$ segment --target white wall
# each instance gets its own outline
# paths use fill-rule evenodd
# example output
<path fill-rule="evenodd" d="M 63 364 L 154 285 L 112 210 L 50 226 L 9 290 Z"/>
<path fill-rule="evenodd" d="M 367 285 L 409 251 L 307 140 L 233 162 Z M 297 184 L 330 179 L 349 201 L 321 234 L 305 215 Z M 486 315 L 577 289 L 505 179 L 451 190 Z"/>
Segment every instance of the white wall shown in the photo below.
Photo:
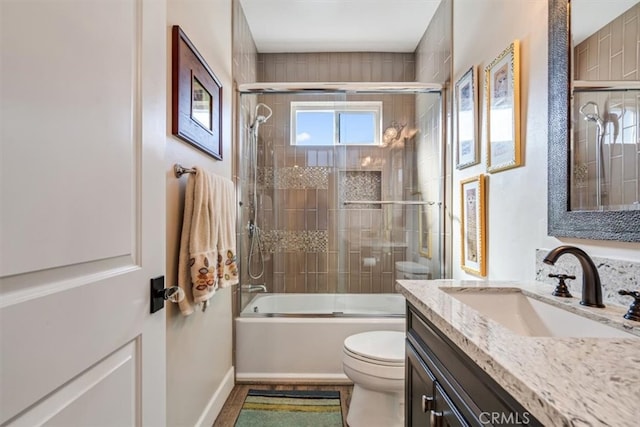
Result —
<path fill-rule="evenodd" d="M 640 261 L 640 244 L 572 239 L 558 239 L 547 236 L 547 64 L 547 1 L 537 0 L 455 0 L 453 24 L 454 32 L 454 82 L 472 65 L 478 65 L 480 86 L 480 124 L 484 118 L 484 68 L 516 38 L 521 41 L 521 117 L 524 166 L 493 174 L 488 174 L 487 223 L 487 266 L 488 278 L 498 280 L 533 280 L 535 276 L 535 248 L 552 248 L 564 243 L 581 247 L 591 255 Z M 459 181 L 486 172 L 486 129 L 481 125 L 481 164 L 453 173 L 454 241 L 453 278 L 475 278 L 460 269 L 460 206 Z"/>
<path fill-rule="evenodd" d="M 204 425 L 208 427 L 212 424 L 233 386 L 232 337 L 232 312 L 231 289 L 227 288 L 214 295 L 206 313 L 197 311 L 188 317 L 182 316 L 175 305 L 168 303 L 167 316 L 167 422 L 168 427 Z M 167 287 L 177 284 L 177 267 L 185 185 L 188 177 L 175 178 L 172 169 L 174 162 L 187 167 L 200 166 L 211 172 L 232 179 L 232 95 L 231 0 L 168 0 L 167 12 L 168 96 L 171 97 L 171 26 L 180 25 L 223 85 L 223 108 L 222 121 L 223 161 L 217 161 L 171 135 L 171 111 L 167 116 L 167 137 L 166 160 L 167 184 L 167 228 L 166 233 L 167 255 Z M 169 98 L 166 105 L 172 106 Z"/>

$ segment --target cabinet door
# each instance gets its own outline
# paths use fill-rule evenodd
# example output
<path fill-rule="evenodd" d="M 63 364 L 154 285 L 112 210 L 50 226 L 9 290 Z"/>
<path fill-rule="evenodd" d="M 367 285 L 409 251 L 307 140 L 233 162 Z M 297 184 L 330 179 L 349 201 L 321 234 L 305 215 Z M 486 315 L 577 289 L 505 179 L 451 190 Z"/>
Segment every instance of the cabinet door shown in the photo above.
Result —
<path fill-rule="evenodd" d="M 435 407 L 430 413 L 430 426 L 435 427 L 465 427 L 469 425 L 460 414 L 440 385 L 436 383 L 435 386 Z"/>
<path fill-rule="evenodd" d="M 412 346 L 407 341 L 406 350 L 407 359 L 406 362 L 406 373 L 407 383 L 405 389 L 406 415 L 406 426 L 429 426 L 431 409 L 434 409 L 435 398 L 434 394 L 435 378 L 416 353 Z"/>

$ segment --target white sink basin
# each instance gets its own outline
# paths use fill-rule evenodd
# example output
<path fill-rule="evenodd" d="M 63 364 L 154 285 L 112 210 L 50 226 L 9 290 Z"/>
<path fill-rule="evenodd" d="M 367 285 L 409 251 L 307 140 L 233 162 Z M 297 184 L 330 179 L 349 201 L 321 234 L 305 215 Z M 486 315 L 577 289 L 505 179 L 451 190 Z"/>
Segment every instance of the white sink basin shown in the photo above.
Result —
<path fill-rule="evenodd" d="M 486 288 L 481 290 L 454 288 L 439 288 L 459 301 L 516 333 L 525 336 L 552 337 L 592 337 L 615 338 L 638 338 L 634 335 L 626 332 L 527 296 L 517 289 Z"/>

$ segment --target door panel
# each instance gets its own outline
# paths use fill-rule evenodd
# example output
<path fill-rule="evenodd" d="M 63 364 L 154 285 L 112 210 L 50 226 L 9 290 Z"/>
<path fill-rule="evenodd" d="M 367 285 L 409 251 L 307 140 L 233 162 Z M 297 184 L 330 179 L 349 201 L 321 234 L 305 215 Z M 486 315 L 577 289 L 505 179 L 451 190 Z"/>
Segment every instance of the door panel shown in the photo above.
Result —
<path fill-rule="evenodd" d="M 119 426 L 134 425 L 139 416 L 136 412 L 136 406 L 131 404 L 138 392 L 139 385 L 137 379 L 138 343 L 133 341 L 87 370 L 54 393 L 41 403 L 32 408 L 25 415 L 14 420 L 10 425 L 19 426 L 29 426 L 40 425 L 65 427 L 70 426 Z"/>
<path fill-rule="evenodd" d="M 0 425 L 31 425 L 45 422 L 51 425 L 164 425 L 165 390 L 165 312 L 149 315 L 149 278 L 164 274 L 165 199 L 164 146 L 166 135 L 166 2 L 162 0 L 3 0 L 0 4 L 0 118 L 0 191 Z"/>
<path fill-rule="evenodd" d="M 406 347 L 406 366 L 408 382 L 406 391 L 407 393 L 405 401 L 407 406 L 407 426 L 429 426 L 431 409 L 435 409 L 435 399 L 434 394 L 435 378 L 424 364 L 416 353 L 411 345 L 407 342 Z"/>
<path fill-rule="evenodd" d="M 136 213 L 134 209 L 138 178 L 133 167 L 140 162 L 135 156 L 140 145 L 140 134 L 136 121 L 140 100 L 137 74 L 140 22 L 136 0 L 102 1 L 9 1 L 2 2 L 2 152 L 11 159 L 2 164 L 2 213 L 0 275 L 5 276 L 108 258 L 131 253 L 134 242 Z"/>
<path fill-rule="evenodd" d="M 435 391 L 435 401 L 434 418 L 436 420 L 436 425 L 440 427 L 467 427 L 468 425 L 466 421 L 465 421 L 439 384 L 436 384 Z"/>

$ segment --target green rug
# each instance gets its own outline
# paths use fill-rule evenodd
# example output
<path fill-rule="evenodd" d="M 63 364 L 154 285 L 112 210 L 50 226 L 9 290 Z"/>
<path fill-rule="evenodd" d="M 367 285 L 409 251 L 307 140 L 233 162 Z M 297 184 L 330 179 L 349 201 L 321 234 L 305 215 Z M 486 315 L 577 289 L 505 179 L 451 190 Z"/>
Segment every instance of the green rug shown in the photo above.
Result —
<path fill-rule="evenodd" d="M 259 390 L 251 389 L 250 388 L 234 427 L 343 427 L 339 391 L 284 390 Z"/>

